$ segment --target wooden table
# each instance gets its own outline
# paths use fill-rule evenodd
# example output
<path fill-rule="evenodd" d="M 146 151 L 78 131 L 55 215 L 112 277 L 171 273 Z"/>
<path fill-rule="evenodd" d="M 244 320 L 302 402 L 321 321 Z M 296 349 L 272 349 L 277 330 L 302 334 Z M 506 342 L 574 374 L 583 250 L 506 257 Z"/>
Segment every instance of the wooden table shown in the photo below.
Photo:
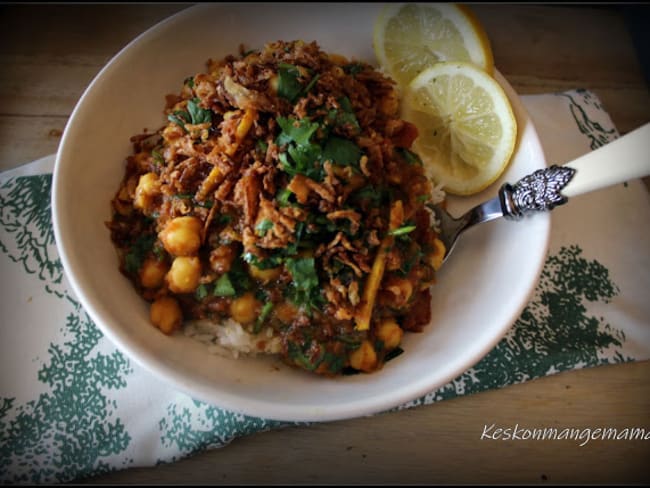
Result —
<path fill-rule="evenodd" d="M 88 480 L 93 483 L 259 483 L 263 484 L 316 483 L 599 483 L 650 482 L 650 441 L 593 441 L 581 448 L 575 441 L 480 441 L 484 425 L 587 428 L 610 427 L 643 427 L 650 432 L 650 361 L 575 371 L 397 413 L 263 433 L 236 440 L 226 448 L 205 452 L 173 464 L 147 469 L 132 469 Z M 181 4 L 47 5 L 5 5 L 0 6 L 0 169 L 7 169 L 55 152 L 67 120 L 84 89 L 105 63 L 131 39 L 160 20 L 186 6 Z M 496 66 L 520 94 L 544 93 L 582 87 L 596 92 L 622 134 L 650 121 L 650 96 L 621 10 L 611 7 L 581 6 L 477 5 L 473 8 L 485 27 L 493 45 Z"/>

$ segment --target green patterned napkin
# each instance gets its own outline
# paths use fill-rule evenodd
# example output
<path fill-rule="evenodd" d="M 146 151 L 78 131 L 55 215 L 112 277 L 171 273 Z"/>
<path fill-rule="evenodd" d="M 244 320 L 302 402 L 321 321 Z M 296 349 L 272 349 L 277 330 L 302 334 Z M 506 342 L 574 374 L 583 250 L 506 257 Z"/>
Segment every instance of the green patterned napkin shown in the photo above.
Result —
<path fill-rule="evenodd" d="M 159 381 L 115 349 L 88 317 L 67 284 L 55 247 L 50 215 L 50 193 L 54 156 L 0 174 L 0 275 L 2 279 L 0 325 L 0 480 L 5 483 L 63 482 L 110 471 L 174 461 L 200 450 L 224 446 L 236 437 L 289 424 L 244 416 L 195 400 Z M 641 181 L 633 181 L 572 199 L 570 204 L 553 210 L 551 244 L 540 282 L 527 307 L 509 333 L 482 361 L 440 389 L 398 408 L 402 409 L 521 382 L 562 371 L 610 363 L 650 358 L 650 250 L 650 205 L 648 193 Z M 521 97 L 537 128 L 549 163 L 564 163 L 617 138 L 617 131 L 595 95 L 582 89 L 564 93 Z"/>

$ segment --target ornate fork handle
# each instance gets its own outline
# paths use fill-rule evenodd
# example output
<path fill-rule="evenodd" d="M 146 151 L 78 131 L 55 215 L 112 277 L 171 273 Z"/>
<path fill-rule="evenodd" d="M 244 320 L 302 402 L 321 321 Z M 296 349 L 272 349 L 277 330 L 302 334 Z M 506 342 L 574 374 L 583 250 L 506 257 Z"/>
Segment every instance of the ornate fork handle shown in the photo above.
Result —
<path fill-rule="evenodd" d="M 553 165 L 547 168 L 538 170 L 524 177 L 513 185 L 507 183 L 502 186 L 499 192 L 499 197 L 504 217 L 511 220 L 517 220 L 521 218 L 527 213 L 533 211 L 549 211 L 557 206 L 567 202 L 567 197 L 561 194 L 561 190 L 567 185 L 577 171 L 572 167 Z"/>

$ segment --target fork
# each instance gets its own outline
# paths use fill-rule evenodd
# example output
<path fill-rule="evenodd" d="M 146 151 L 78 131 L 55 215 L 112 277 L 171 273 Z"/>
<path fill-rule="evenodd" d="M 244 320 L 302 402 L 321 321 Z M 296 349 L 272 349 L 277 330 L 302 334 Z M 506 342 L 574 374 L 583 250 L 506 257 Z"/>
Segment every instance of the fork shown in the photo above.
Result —
<path fill-rule="evenodd" d="M 451 254 L 460 235 L 473 226 L 502 217 L 511 220 L 518 220 L 530 213 L 548 211 L 567 202 L 569 198 L 630 180 L 650 175 L 650 122 L 639 128 L 589 153 L 561 166 L 553 165 L 547 168 L 538 170 L 522 178 L 514 184 L 505 183 L 500 188 L 497 196 L 473 208 L 458 218 L 454 217 L 438 204 L 429 206 L 434 212 L 439 224 L 438 238 L 442 241 L 445 247 L 444 263 Z"/>

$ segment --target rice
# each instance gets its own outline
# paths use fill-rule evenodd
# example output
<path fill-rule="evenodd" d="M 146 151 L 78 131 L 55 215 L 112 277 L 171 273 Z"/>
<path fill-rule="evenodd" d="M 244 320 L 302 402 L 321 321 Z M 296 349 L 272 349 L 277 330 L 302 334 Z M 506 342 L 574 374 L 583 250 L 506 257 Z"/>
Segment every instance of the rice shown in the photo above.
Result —
<path fill-rule="evenodd" d="M 248 333 L 239 323 L 231 319 L 227 319 L 219 323 L 209 320 L 200 320 L 188 321 L 183 328 L 184 335 L 206 345 L 209 353 L 237 359 L 240 355 L 277 354 L 281 351 L 281 338 L 274 334 L 272 327 L 266 327 L 257 334 Z"/>

